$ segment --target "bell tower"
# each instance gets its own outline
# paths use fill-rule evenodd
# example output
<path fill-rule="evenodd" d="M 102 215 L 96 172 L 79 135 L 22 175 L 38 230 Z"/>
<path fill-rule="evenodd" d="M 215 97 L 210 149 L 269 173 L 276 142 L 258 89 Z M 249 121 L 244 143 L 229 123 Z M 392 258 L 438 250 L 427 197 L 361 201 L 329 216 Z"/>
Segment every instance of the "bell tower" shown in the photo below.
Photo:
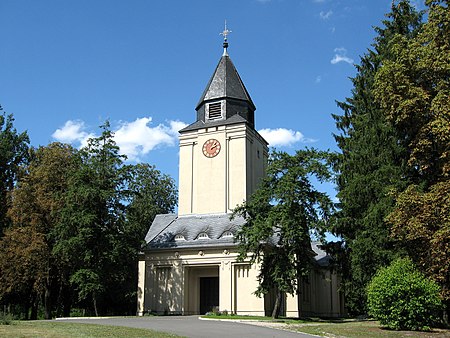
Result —
<path fill-rule="evenodd" d="M 196 107 L 197 115 L 196 121 L 180 131 L 179 196 L 179 202 L 178 215 L 229 213 L 239 204 L 245 201 L 255 190 L 260 180 L 264 176 L 268 153 L 268 144 L 255 129 L 255 112 L 256 108 L 235 67 L 228 54 L 228 44 L 227 37 L 230 32 L 225 26 L 224 32 L 223 54 Z"/>

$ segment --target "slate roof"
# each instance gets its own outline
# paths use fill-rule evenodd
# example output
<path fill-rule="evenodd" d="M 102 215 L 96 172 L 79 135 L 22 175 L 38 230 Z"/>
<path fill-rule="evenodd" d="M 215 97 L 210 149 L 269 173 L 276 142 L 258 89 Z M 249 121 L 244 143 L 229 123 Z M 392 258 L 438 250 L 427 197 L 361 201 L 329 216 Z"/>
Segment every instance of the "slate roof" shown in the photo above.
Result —
<path fill-rule="evenodd" d="M 229 118 L 225 120 L 222 120 L 205 123 L 204 121 L 200 120 L 197 121 L 180 130 L 180 134 L 182 132 L 196 130 L 207 127 L 211 127 L 236 124 L 242 123 L 246 123 L 248 122 L 246 119 L 239 115 L 234 115 Z"/>
<path fill-rule="evenodd" d="M 237 230 L 244 222 L 242 218 L 237 218 L 231 221 L 229 214 L 188 215 L 179 217 L 175 214 L 165 214 L 156 216 L 147 234 L 145 240 L 149 249 L 160 248 L 190 248 L 203 247 L 220 246 L 224 245 L 229 246 L 235 246 L 234 237 L 222 237 L 226 231 L 231 231 L 234 235 Z M 209 238 L 205 239 L 198 238 L 199 233 L 206 233 Z M 179 234 L 183 235 L 185 240 L 175 240 L 175 236 Z"/>
<path fill-rule="evenodd" d="M 220 247 L 226 246 L 229 247 L 238 246 L 234 237 L 223 236 L 225 232 L 230 232 L 236 234 L 238 230 L 244 223 L 244 219 L 240 217 L 230 220 L 230 214 L 217 214 L 189 215 L 179 216 L 176 214 L 159 214 L 155 218 L 145 238 L 146 244 L 145 249 L 151 249 L 197 248 Z M 319 248 L 321 242 L 311 242 L 312 249 L 316 255 L 314 258 L 319 266 L 329 266 L 330 256 L 326 252 Z M 175 235 L 182 235 L 185 240 L 175 240 Z M 202 233 L 206 233 L 209 237 L 204 239 L 198 237 Z M 276 238 L 273 238 L 271 242 L 276 243 Z"/>
<path fill-rule="evenodd" d="M 223 98 L 231 98 L 249 102 L 252 105 L 253 109 L 256 109 L 254 104 L 237 71 L 233 63 L 228 55 L 223 55 L 220 60 L 200 99 L 196 109 L 198 109 L 204 101 L 208 101 Z"/>

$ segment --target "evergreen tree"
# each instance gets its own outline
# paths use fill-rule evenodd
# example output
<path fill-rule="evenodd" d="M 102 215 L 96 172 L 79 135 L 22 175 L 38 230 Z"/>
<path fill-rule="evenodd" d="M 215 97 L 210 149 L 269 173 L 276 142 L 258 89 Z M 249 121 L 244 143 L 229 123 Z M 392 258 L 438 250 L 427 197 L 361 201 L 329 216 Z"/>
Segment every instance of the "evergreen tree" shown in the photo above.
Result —
<path fill-rule="evenodd" d="M 176 201 L 176 191 L 174 182 L 169 176 L 163 175 L 153 167 L 144 164 L 132 165 L 125 165 L 125 156 L 119 154 L 119 149 L 115 142 L 108 122 L 102 126 L 103 133 L 99 137 L 90 139 L 87 146 L 78 152 L 77 161 L 73 171 L 69 176 L 68 187 L 65 193 L 60 222 L 54 230 L 55 242 L 53 253 L 63 261 L 68 268 L 68 277 L 74 296 L 76 305 L 95 314 L 131 314 L 135 312 L 137 273 L 137 256 L 148 228 L 157 213 L 173 212 Z"/>
<path fill-rule="evenodd" d="M 321 236 L 327 228 L 327 223 L 333 211 L 333 203 L 327 195 L 316 190 L 310 180 L 311 176 L 315 176 L 320 182 L 328 180 L 332 177 L 328 167 L 329 153 L 312 150 L 297 151 L 293 156 L 283 152 L 276 152 L 272 154 L 267 168 L 267 176 L 253 195 L 243 204 L 234 210 L 233 215 L 243 217 L 245 222 L 237 236 L 240 252 L 239 259 L 244 260 L 249 254 L 253 263 L 261 263 L 261 269 L 258 277 L 259 285 L 255 293 L 259 296 L 275 290 L 277 295 L 272 315 L 276 319 L 280 310 L 282 293 L 296 294 L 301 278 L 307 274 L 311 267 L 313 259 L 310 235 L 312 231 Z M 302 313 L 299 307 L 299 315 Z"/>
<path fill-rule="evenodd" d="M 7 211 L 11 203 L 11 198 L 10 194 L 17 182 L 20 171 L 20 167 L 28 162 L 28 151 L 29 139 L 26 132 L 18 133 L 13 124 L 14 120 L 13 115 L 7 115 L 1 111 L 4 111 L 0 105 L 0 236 L 2 236 L 4 230 L 10 225 L 10 221 L 7 215 Z"/>
<path fill-rule="evenodd" d="M 61 221 L 55 231 L 57 239 L 54 251 L 70 265 L 70 282 L 75 289 L 82 307 L 93 309 L 95 315 L 99 315 L 99 306 L 102 302 L 102 297 L 108 294 L 110 285 L 120 284 L 124 273 L 122 265 L 123 260 L 121 250 L 124 244 L 121 237 L 124 232 L 125 216 L 125 208 L 127 172 L 123 164 L 124 157 L 119 154 L 119 149 L 113 140 L 113 135 L 109 127 L 109 122 L 102 126 L 103 131 L 101 137 L 89 139 L 87 147 L 79 151 L 78 165 L 69 178 L 69 185 L 65 198 Z"/>
<path fill-rule="evenodd" d="M 350 271 L 344 271 L 346 300 L 349 313 L 366 313 L 366 302 L 365 287 L 380 266 L 388 265 L 396 255 L 395 241 L 389 239 L 390 228 L 385 219 L 395 205 L 389 193 L 392 189 L 403 189 L 407 183 L 403 179 L 407 171 L 404 145 L 398 142 L 400 136 L 386 118 L 380 105 L 376 103 L 374 96 L 375 75 L 383 64 L 392 57 L 388 45 L 397 33 L 409 39 L 416 35 L 421 22 L 421 15 L 406 0 L 392 3 L 391 12 L 383 22 L 384 28 L 374 28 L 378 34 L 371 50 L 361 57 L 360 64 L 356 66 L 357 74 L 352 80 L 353 84 L 352 96 L 344 102 L 338 102 L 338 106 L 344 111 L 343 115 L 333 115 L 341 134 L 334 136 L 341 151 L 336 164 L 338 195 L 340 202 L 340 210 L 334 232 L 343 237 L 346 244 L 346 257 Z"/>

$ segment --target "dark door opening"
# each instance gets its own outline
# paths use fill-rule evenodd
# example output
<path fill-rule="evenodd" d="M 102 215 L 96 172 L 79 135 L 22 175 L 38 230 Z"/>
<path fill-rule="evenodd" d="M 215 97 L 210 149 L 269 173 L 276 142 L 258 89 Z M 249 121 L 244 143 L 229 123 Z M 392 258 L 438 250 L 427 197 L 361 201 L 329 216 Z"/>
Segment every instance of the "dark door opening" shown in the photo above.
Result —
<path fill-rule="evenodd" d="M 212 311 L 214 307 L 219 307 L 219 277 L 200 277 L 200 314 L 205 314 L 208 312 Z"/>

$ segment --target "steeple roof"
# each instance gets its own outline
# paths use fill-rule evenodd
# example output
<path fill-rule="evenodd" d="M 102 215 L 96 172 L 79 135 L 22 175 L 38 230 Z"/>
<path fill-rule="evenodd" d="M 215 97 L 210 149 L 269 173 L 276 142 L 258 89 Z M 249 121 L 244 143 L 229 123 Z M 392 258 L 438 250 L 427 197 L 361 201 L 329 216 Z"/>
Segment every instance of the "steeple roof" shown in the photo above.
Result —
<path fill-rule="evenodd" d="M 250 127 L 254 128 L 254 113 L 256 108 L 235 67 L 228 54 L 227 50 L 228 46 L 227 35 L 232 32 L 227 29 L 225 23 L 225 30 L 221 33 L 224 37 L 223 46 L 224 50 L 223 54 L 196 107 L 197 115 L 197 121 L 179 131 L 182 132 L 196 130 L 208 126 L 210 127 L 215 126 L 242 123 L 247 123 Z"/>
<path fill-rule="evenodd" d="M 221 99 L 233 99 L 245 101 L 254 109 L 256 109 L 254 104 L 237 71 L 233 63 L 227 53 L 226 54 L 226 48 L 224 54 L 221 58 L 196 107 L 197 110 L 206 101 Z"/>

